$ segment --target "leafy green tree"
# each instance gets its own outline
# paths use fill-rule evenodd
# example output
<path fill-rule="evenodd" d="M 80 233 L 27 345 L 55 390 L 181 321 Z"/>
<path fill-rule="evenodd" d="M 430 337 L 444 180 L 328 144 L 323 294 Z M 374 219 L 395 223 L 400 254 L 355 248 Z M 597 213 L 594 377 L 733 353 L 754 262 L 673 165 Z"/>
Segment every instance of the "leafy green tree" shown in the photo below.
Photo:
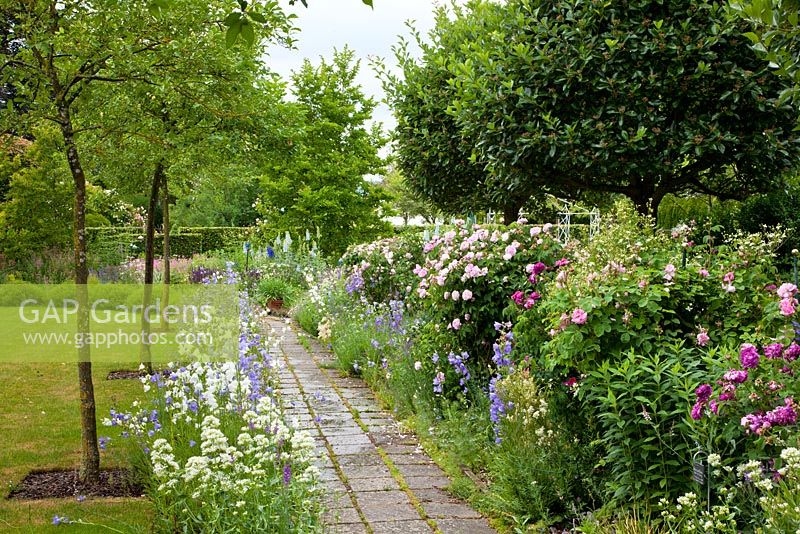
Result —
<path fill-rule="evenodd" d="M 84 102 L 84 89 L 96 83 L 122 83 L 138 75 L 137 71 L 126 69 L 137 55 L 145 54 L 161 45 L 160 41 L 150 38 L 150 21 L 144 1 L 119 2 L 100 0 L 96 2 L 58 2 L 54 0 L 0 0 L 0 10 L 11 22 L 12 40 L 25 45 L 13 54 L 3 53 L 2 83 L 13 85 L 15 99 L 25 103 L 25 114 L 21 116 L 13 109 L 3 108 L 0 117 L 6 132 L 12 123 L 19 130 L 21 120 L 37 123 L 49 119 L 60 129 L 68 166 L 73 181 L 74 201 L 72 230 L 74 247 L 75 279 L 79 300 L 85 304 L 87 297 L 85 286 L 88 280 L 85 225 L 87 180 L 76 139 L 81 130 L 77 110 Z M 99 480 L 99 461 L 90 352 L 88 346 L 78 350 L 78 373 L 81 402 L 81 447 L 80 478 L 86 482 Z M 88 312 L 78 316 L 79 330 L 88 331 Z"/>
<path fill-rule="evenodd" d="M 404 224 L 408 225 L 409 219 L 419 216 L 424 218 L 427 222 L 432 223 L 438 211 L 432 206 L 430 202 L 424 199 L 409 186 L 401 173 L 396 169 L 391 169 L 383 178 L 380 184 L 388 198 L 387 204 L 392 213 L 403 218 Z"/>
<path fill-rule="evenodd" d="M 6 260 L 11 260 L 27 277 L 35 274 L 24 269 L 32 260 L 57 251 L 69 251 L 71 242 L 74 189 L 67 163 L 63 155 L 63 140 L 59 131 L 51 123 L 45 123 L 30 130 L 35 141 L 25 142 L 16 155 L 0 155 L 0 182 L 9 184 L 0 203 L 0 252 Z M 114 192 L 87 184 L 87 226 L 98 226 L 121 222 L 127 219 L 128 208 Z"/>
<path fill-rule="evenodd" d="M 253 226 L 257 223 L 258 213 L 254 206 L 261 192 L 259 176 L 254 173 L 254 169 L 248 166 L 233 165 L 225 167 L 218 172 L 202 172 L 195 178 L 192 190 L 184 193 L 177 199 L 174 211 L 174 227 L 219 226 Z"/>
<path fill-rule="evenodd" d="M 63 143 L 59 132 L 50 126 L 36 129 L 36 140 L 16 160 L 10 167 L 9 186 L 5 202 L 0 205 L 0 248 L 5 256 L 16 261 L 22 261 L 49 248 L 68 248 L 72 231 L 71 225 L 63 223 L 72 219 L 73 186 L 67 165 L 63 155 Z"/>
<path fill-rule="evenodd" d="M 730 2 L 732 11 L 751 25 L 752 29 L 744 34 L 752 43 L 753 49 L 766 60 L 777 75 L 784 77 L 790 85 L 781 95 L 781 100 L 792 99 L 796 104 L 800 99 L 800 65 L 797 60 L 800 53 L 800 4 L 795 0 L 735 0 Z"/>
<path fill-rule="evenodd" d="M 347 49 L 335 53 L 332 62 L 323 61 L 315 68 L 308 60 L 293 76 L 298 117 L 296 134 L 285 141 L 293 148 L 288 156 L 268 167 L 263 182 L 264 192 L 259 204 L 266 231 L 274 236 L 287 231 L 296 236 L 318 228 L 321 236 L 320 248 L 325 255 L 340 255 L 350 243 L 371 239 L 387 229 L 387 224 L 380 219 L 379 212 L 384 196 L 376 185 L 364 179 L 369 175 L 381 173 L 384 165 L 378 151 L 385 143 L 378 125 L 368 126 L 376 101 L 365 96 L 362 89 L 355 82 L 359 67 L 352 50 Z"/>
<path fill-rule="evenodd" d="M 160 38 L 169 41 L 170 46 L 160 47 L 136 66 L 143 76 L 123 85 L 109 85 L 93 88 L 92 100 L 104 103 L 93 110 L 92 122 L 103 125 L 84 140 L 92 149 L 99 174 L 119 187 L 134 191 L 147 191 L 145 235 L 144 307 L 149 306 L 154 275 L 156 218 L 160 211 L 163 223 L 169 223 L 169 203 L 164 192 L 170 190 L 178 194 L 196 189 L 192 177 L 204 171 L 208 173 L 224 167 L 231 161 L 243 162 L 251 152 L 260 150 L 261 138 L 267 138 L 273 111 L 280 96 L 276 81 L 268 77 L 261 59 L 268 41 L 285 42 L 291 29 L 290 19 L 277 9 L 264 10 L 257 15 L 268 32 L 260 32 L 256 45 L 225 47 L 219 42 L 219 32 L 209 32 L 227 8 L 227 1 L 205 2 L 187 0 L 154 14 L 159 26 L 166 31 Z M 169 285 L 169 228 L 164 229 L 164 286 Z M 141 360 L 149 368 L 151 358 L 149 345 L 141 344 Z M 149 323 L 143 319 L 142 328 L 146 334 L 149 329 Z M 168 299 L 165 286 L 164 300 Z"/>
<path fill-rule="evenodd" d="M 476 0 L 456 12 L 454 23 L 439 24 L 433 33 L 434 51 L 422 57 L 421 64 L 447 67 L 450 78 L 434 80 L 429 92 L 435 95 L 447 90 L 446 107 L 456 126 L 442 143 L 430 140 L 442 123 L 406 107 L 399 108 L 401 119 L 413 125 L 405 133 L 414 143 L 429 143 L 446 153 L 457 154 L 448 147 L 460 141 L 471 147 L 471 156 L 491 175 L 485 181 L 490 197 L 527 198 L 546 192 L 565 198 L 579 198 L 586 192 L 616 193 L 631 197 L 640 212 L 655 214 L 659 203 L 666 193 L 708 192 L 722 198 L 741 198 L 777 185 L 782 174 L 797 165 L 800 148 L 794 128 L 795 109 L 775 103 L 785 86 L 754 53 L 742 37 L 743 24 L 732 22 L 720 3 L 687 1 L 664 2 L 645 0 L 629 3 L 515 0 L 500 4 Z M 401 96 L 426 94 L 427 78 L 411 77 L 395 90 Z M 447 185 L 461 178 L 454 173 Z"/>
<path fill-rule="evenodd" d="M 384 88 L 397 120 L 397 125 L 394 131 L 394 152 L 398 167 L 410 189 L 427 199 L 444 212 L 454 214 L 483 209 L 499 209 L 513 213 L 514 220 L 520 204 L 491 194 L 487 184 L 488 175 L 483 165 L 472 158 L 474 145 L 463 136 L 455 118 L 446 112 L 456 96 L 449 65 L 462 58 L 459 54 L 460 43 L 469 39 L 470 32 L 459 17 L 453 21 L 442 8 L 437 14 L 436 25 L 429 44 L 416 32 L 414 42 L 422 51 L 422 59 L 418 61 L 409 48 L 410 43 L 404 40 L 394 50 L 402 72 L 402 78 L 395 75 L 379 62 L 375 64 L 383 82 Z"/>

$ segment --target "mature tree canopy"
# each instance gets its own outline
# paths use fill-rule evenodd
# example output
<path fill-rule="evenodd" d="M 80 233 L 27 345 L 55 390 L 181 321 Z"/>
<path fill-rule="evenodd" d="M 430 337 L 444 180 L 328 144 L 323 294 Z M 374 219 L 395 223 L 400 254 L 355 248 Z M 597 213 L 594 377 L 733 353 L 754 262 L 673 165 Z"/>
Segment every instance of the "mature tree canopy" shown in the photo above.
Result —
<path fill-rule="evenodd" d="M 423 51 L 422 61 L 417 61 L 409 50 L 409 43 L 401 41 L 395 51 L 404 76 L 400 79 L 378 63 L 378 68 L 384 83 L 384 87 L 398 122 L 395 132 L 395 154 L 406 183 L 445 212 L 458 213 L 472 209 L 477 205 L 488 208 L 504 208 L 486 194 L 485 182 L 487 175 L 482 165 L 470 159 L 474 145 L 461 134 L 455 119 L 446 112 L 457 94 L 449 83 L 452 76 L 447 66 L 460 59 L 459 44 L 472 37 L 461 20 L 449 21 L 445 10 L 438 10 L 436 30 L 431 35 L 432 43 L 427 43 L 416 33 L 416 43 Z"/>
<path fill-rule="evenodd" d="M 775 73 L 785 78 L 791 86 L 780 96 L 785 100 L 792 99 L 796 103 L 800 101 L 800 63 L 797 58 L 800 54 L 800 4 L 795 0 L 733 0 L 731 4 L 733 12 L 751 24 L 753 30 L 744 34 L 752 43 L 753 49 L 768 61 Z"/>
<path fill-rule="evenodd" d="M 399 120 L 401 152 L 404 146 L 432 147 L 461 161 L 467 145 L 474 160 L 489 173 L 484 182 L 489 200 L 534 196 L 544 191 L 570 198 L 588 191 L 620 193 L 632 198 L 641 212 L 654 211 L 665 194 L 697 191 L 725 198 L 738 198 L 771 188 L 787 170 L 796 167 L 800 148 L 794 128 L 795 110 L 775 103 L 785 86 L 779 78 L 769 75 L 767 65 L 752 51 L 743 35 L 746 25 L 727 17 L 723 6 L 715 2 L 641 0 L 633 2 L 511 0 L 500 4 L 477 0 L 456 11 L 454 21 L 439 23 L 418 67 L 405 64 L 407 79 L 395 88 L 393 100 Z M 404 165 L 402 170 L 436 202 L 435 190 L 450 187 L 471 176 L 436 174 L 436 167 Z M 430 108 L 446 105 L 452 122 L 442 121 Z M 420 99 L 417 106 L 405 106 L 406 99 Z M 444 67 L 450 75 L 428 75 Z M 434 186 L 424 181 L 439 178 Z"/>

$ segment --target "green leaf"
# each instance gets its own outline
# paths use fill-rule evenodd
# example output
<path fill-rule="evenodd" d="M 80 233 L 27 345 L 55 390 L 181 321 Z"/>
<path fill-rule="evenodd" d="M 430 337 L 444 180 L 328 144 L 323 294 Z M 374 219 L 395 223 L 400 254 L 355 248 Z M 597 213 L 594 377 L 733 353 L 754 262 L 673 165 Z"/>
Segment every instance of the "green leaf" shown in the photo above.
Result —
<path fill-rule="evenodd" d="M 230 27 L 242 20 L 242 12 L 231 12 L 224 20 L 224 25 Z"/>
<path fill-rule="evenodd" d="M 240 20 L 230 26 L 226 32 L 226 38 L 225 36 L 226 46 L 229 48 L 233 47 L 237 41 L 238 37 L 242 30 L 242 24 Z"/>
<path fill-rule="evenodd" d="M 373 0 L 362 0 L 362 2 L 366 5 L 367 5 L 372 8 L 374 7 L 373 4 Z"/>
<path fill-rule="evenodd" d="M 760 41 L 760 36 L 753 32 L 747 32 L 743 34 L 746 38 L 747 38 L 753 43 L 759 43 Z"/>
<path fill-rule="evenodd" d="M 241 35 L 245 42 L 249 46 L 253 46 L 255 39 L 255 32 L 253 26 L 249 21 L 245 20 L 241 26 Z"/>
<path fill-rule="evenodd" d="M 267 22 L 267 18 L 262 14 L 258 12 L 254 11 L 250 11 L 249 13 L 248 11 L 248 16 L 253 20 L 257 22 L 262 24 L 266 24 Z"/>

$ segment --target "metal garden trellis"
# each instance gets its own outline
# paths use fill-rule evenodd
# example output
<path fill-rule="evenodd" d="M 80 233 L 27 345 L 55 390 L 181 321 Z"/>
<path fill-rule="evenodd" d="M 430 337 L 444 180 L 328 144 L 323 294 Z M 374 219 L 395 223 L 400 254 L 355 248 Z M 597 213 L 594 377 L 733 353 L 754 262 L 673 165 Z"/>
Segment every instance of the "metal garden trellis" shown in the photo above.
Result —
<path fill-rule="evenodd" d="M 591 210 L 579 209 L 565 201 L 563 210 L 558 213 L 558 219 L 557 230 L 558 240 L 563 244 L 569 243 L 571 235 L 571 227 L 574 218 L 588 218 L 589 222 L 589 239 L 591 239 L 600 232 L 600 212 L 596 207 Z"/>

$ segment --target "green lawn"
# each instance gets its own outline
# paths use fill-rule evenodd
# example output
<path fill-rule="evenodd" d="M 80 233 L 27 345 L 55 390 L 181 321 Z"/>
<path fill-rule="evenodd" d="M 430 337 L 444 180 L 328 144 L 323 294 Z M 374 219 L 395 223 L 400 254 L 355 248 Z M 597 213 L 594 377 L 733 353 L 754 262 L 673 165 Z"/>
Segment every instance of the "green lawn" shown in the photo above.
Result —
<path fill-rule="evenodd" d="M 41 501 L 13 501 L 6 498 L 10 489 L 32 470 L 63 469 L 77 468 L 79 460 L 79 400 L 77 380 L 77 366 L 73 364 L 15 364 L 1 363 L 0 368 L 0 500 L 0 532 L 46 532 L 50 531 L 83 532 L 139 532 L 148 530 L 149 503 L 144 499 L 123 499 L 87 498 L 82 504 L 73 499 L 61 499 Z M 94 367 L 94 375 L 99 435 L 112 437 L 112 443 L 100 454 L 103 467 L 124 467 L 126 459 L 125 444 L 115 431 L 100 424 L 112 406 L 126 407 L 142 393 L 141 384 L 134 380 L 105 380 L 109 371 L 118 369 L 120 365 L 100 364 Z M 55 514 L 103 525 L 95 527 L 75 525 L 54 527 L 50 524 Z"/>

